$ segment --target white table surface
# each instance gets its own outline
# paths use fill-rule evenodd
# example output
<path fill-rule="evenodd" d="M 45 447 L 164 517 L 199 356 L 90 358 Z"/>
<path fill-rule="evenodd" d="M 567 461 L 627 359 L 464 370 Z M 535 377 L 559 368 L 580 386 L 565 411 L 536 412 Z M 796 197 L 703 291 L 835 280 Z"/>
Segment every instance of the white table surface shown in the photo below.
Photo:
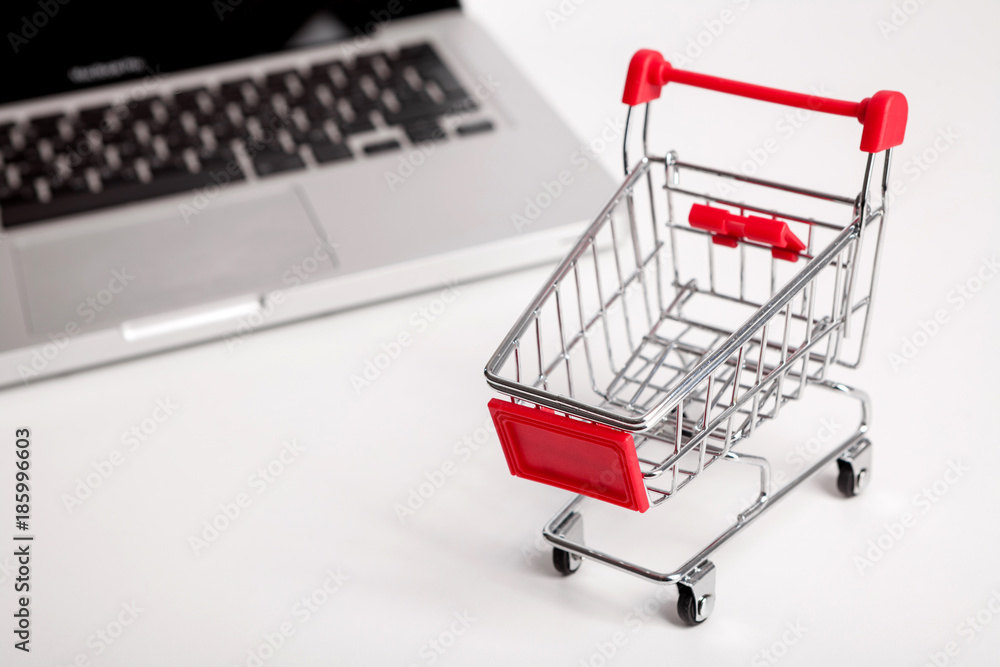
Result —
<path fill-rule="evenodd" d="M 718 603 L 710 621 L 693 630 L 677 623 L 673 588 L 659 601 L 652 586 L 592 563 L 563 580 L 535 546 L 539 528 L 568 494 L 510 477 L 488 419 L 482 366 L 549 269 L 536 269 L 459 287 L 459 296 L 423 331 L 410 318 L 440 296 L 426 294 L 252 335 L 233 350 L 219 342 L 0 393 L 0 495 L 5 527 L 0 533 L 0 665 L 278 665 L 995 664 L 1000 660 L 1000 535 L 994 513 L 1000 504 L 996 423 L 1000 278 L 989 281 L 960 309 L 952 293 L 1000 250 L 996 192 L 1000 6 L 990 2 L 772 2 L 493 2 L 469 0 L 467 10 L 501 42 L 584 140 L 594 137 L 625 111 L 619 101 L 627 57 L 638 47 L 656 47 L 669 56 L 716 27 L 691 69 L 795 89 L 822 86 L 832 97 L 861 98 L 883 87 L 904 91 L 910 100 L 911 120 L 894 172 L 905 187 L 892 212 L 869 359 L 862 370 L 839 376 L 870 391 L 874 402 L 875 475 L 865 494 L 848 502 L 832 493 L 833 469 L 810 482 L 713 557 L 718 569 Z M 11 514 L 13 430 L 22 425 L 33 430 L 33 652 L 27 657 L 12 648 Z M 706 495 L 638 517 L 615 513 L 604 524 L 645 555 L 695 544 L 680 536 L 701 529 L 700 512 L 732 507 L 706 480 Z M 735 166 L 774 132 L 783 110 L 767 107 L 762 128 L 722 140 L 712 125 L 723 98 L 702 93 L 668 114 L 680 141 Z M 828 139 L 846 137 L 850 171 L 836 158 L 808 174 L 855 185 L 857 127 L 812 119 L 771 157 L 761 175 L 794 178 L 796 153 Z M 413 340 L 370 386 L 355 392 L 350 378 L 402 331 Z M 250 502 L 197 556 L 188 540 L 240 493 Z M 948 319 L 908 363 L 894 369 L 888 357 L 941 309 Z M 63 498 L 118 449 L 120 466 L 71 512 Z M 413 515 L 401 521 L 395 508 L 426 480 L 445 480 Z M 252 475 L 279 457 L 287 440 L 298 444 L 268 483 Z M 151 434 L 132 451 L 122 434 L 143 422 Z M 858 564 L 880 539 L 889 548 L 868 568 Z M 158 400 L 175 405 L 162 423 L 151 422 Z M 617 146 L 600 156 L 610 170 L 620 169 Z M 901 534 L 893 526 L 908 512 L 916 518 Z M 898 4 L 897 31 L 881 34 Z M 918 498 L 937 483 L 934 503 Z M 549 23 L 561 6 L 567 20 Z M 476 452 L 458 442 L 483 442 Z M 926 170 L 911 161 L 924 153 Z"/>

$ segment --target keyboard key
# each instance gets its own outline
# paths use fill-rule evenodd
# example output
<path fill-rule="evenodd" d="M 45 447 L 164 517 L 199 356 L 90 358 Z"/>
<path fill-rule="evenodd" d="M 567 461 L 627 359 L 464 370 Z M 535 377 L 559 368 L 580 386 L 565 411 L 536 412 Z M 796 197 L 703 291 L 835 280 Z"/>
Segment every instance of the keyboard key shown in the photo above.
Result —
<path fill-rule="evenodd" d="M 124 123 L 128 123 L 140 120 L 148 120 L 154 118 L 154 112 L 153 107 L 158 98 L 147 98 L 142 100 L 134 100 L 129 102 L 124 108 L 120 107 L 116 108 L 114 112 Z"/>
<path fill-rule="evenodd" d="M 253 80 L 247 78 L 223 82 L 219 88 L 219 94 L 224 101 L 224 103 L 233 101 L 242 102 L 244 98 L 242 91 L 244 84 L 254 88 Z"/>
<path fill-rule="evenodd" d="M 187 166 L 184 160 L 179 158 L 173 158 L 165 161 L 161 160 L 152 160 L 150 166 L 150 172 L 154 182 L 165 179 L 171 179 L 180 178 L 189 175 L 190 171 Z"/>
<path fill-rule="evenodd" d="M 459 136 L 466 136 L 491 131 L 494 127 L 492 122 L 488 120 L 482 120 L 464 124 L 458 127 L 456 131 Z"/>
<path fill-rule="evenodd" d="M 305 164 L 301 157 L 295 153 L 288 153 L 281 151 L 270 150 L 258 152 L 255 156 L 253 161 L 255 169 L 259 177 L 265 177 L 287 171 L 295 170 L 304 168 Z"/>
<path fill-rule="evenodd" d="M 218 143 L 226 143 L 238 137 L 240 133 L 240 129 L 231 122 L 227 115 L 223 114 L 218 114 L 211 124 L 210 127 Z"/>
<path fill-rule="evenodd" d="M 366 116 L 364 117 L 358 117 L 354 120 L 349 122 L 342 120 L 338 125 L 340 132 L 344 135 L 349 135 L 367 132 L 374 130 L 374 126 L 369 118 Z"/>
<path fill-rule="evenodd" d="M 204 87 L 197 87 L 174 92 L 173 101 L 177 108 L 181 110 L 193 111 L 199 109 L 198 96 L 202 93 L 207 94 L 208 90 Z"/>
<path fill-rule="evenodd" d="M 200 142 L 198 138 L 183 131 L 169 131 L 162 135 L 170 152 L 174 153 L 183 151 L 185 149 L 199 146 Z"/>
<path fill-rule="evenodd" d="M 389 140 L 385 141 L 367 145 L 363 147 L 364 152 L 369 155 L 373 155 L 385 152 L 396 150 L 401 148 L 400 143 L 396 140 Z"/>
<path fill-rule="evenodd" d="M 216 159 L 202 160 L 201 167 L 201 172 L 207 175 L 210 180 L 223 184 L 230 182 L 245 180 L 245 175 L 234 159 L 229 159 L 220 158 Z"/>
<path fill-rule="evenodd" d="M 141 185 L 141 182 L 130 161 L 128 164 L 115 171 L 108 168 L 100 169 L 99 173 L 102 183 L 102 189 L 105 193 L 111 190 L 123 187 Z"/>
<path fill-rule="evenodd" d="M 336 61 L 333 61 L 314 65 L 311 69 L 305 80 L 310 87 L 321 84 L 329 86 L 333 83 L 330 77 L 330 67 L 333 65 L 341 65 Z"/>
<path fill-rule="evenodd" d="M 86 178 L 80 173 L 72 173 L 66 178 L 61 178 L 53 179 L 50 185 L 50 193 L 53 201 L 67 197 L 77 196 L 83 194 L 91 194 Z"/>
<path fill-rule="evenodd" d="M 59 134 L 59 122 L 65 117 L 62 113 L 31 118 L 29 122 L 29 132 L 33 135 L 39 137 L 51 137 Z"/>
<path fill-rule="evenodd" d="M 344 144 L 334 143 L 329 141 L 310 144 L 314 156 L 317 162 L 322 164 L 352 158 L 353 154 Z"/>
<path fill-rule="evenodd" d="M 353 69 L 357 74 L 361 75 L 366 74 L 370 76 L 376 81 L 380 81 L 388 79 L 391 75 L 391 71 L 387 63 L 388 57 L 386 53 L 381 51 L 367 53 L 357 57 L 354 64 Z"/>
<path fill-rule="evenodd" d="M 424 43 L 411 45 L 400 48 L 397 59 L 401 61 L 410 61 L 419 60 L 427 56 L 436 57 L 436 54 L 430 44 Z"/>
<path fill-rule="evenodd" d="M 425 81 L 433 81 L 442 91 L 448 100 L 453 102 L 468 98 L 467 94 L 458 81 L 440 58 L 431 45 L 427 44 L 420 44 L 401 49 L 397 58 L 398 64 L 412 66 Z"/>
<path fill-rule="evenodd" d="M 310 144 L 329 143 L 330 139 L 325 130 L 321 127 L 314 127 L 305 131 L 301 130 L 295 126 L 290 127 L 290 135 L 295 143 L 300 144 Z"/>
<path fill-rule="evenodd" d="M 137 142 L 125 140 L 112 145 L 116 147 L 119 156 L 122 161 L 130 161 L 140 155 L 139 145 Z"/>
<path fill-rule="evenodd" d="M 431 141 L 442 141 L 447 139 L 445 133 L 435 119 L 427 121 L 410 124 L 405 127 L 405 131 L 410 141 L 416 144 Z"/>
<path fill-rule="evenodd" d="M 311 124 L 316 125 L 321 124 L 326 120 L 331 120 L 336 123 L 341 119 L 336 110 L 325 106 L 317 101 L 309 101 L 298 107 L 306 117 Z M 290 115 L 294 116 L 296 109 L 290 109 Z"/>
<path fill-rule="evenodd" d="M 196 155 L 203 165 L 208 162 L 220 161 L 224 163 L 235 162 L 236 160 L 234 152 L 228 146 L 217 146 L 211 149 L 203 146 L 196 151 Z"/>
<path fill-rule="evenodd" d="M 287 81 L 289 77 L 297 81 L 299 78 L 296 70 L 289 69 L 269 74 L 265 78 L 265 85 L 267 89 L 273 93 L 280 93 L 285 94 L 289 92 Z"/>
<path fill-rule="evenodd" d="M 110 105 L 100 105 L 80 109 L 78 112 L 79 124 L 84 128 L 98 128 L 104 119 L 106 114 L 111 109 Z"/>

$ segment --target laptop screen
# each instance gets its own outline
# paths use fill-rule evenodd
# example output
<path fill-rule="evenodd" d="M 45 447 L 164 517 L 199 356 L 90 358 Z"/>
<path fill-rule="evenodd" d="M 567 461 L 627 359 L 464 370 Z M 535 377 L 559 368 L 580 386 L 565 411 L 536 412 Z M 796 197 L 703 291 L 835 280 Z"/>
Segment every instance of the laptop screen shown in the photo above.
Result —
<path fill-rule="evenodd" d="M 5 43 L 0 49 L 0 104 L 270 53 L 349 38 L 364 38 L 395 19 L 458 6 L 458 0 L 165 0 L 142 2 L 131 0 L 1 0 L 0 21 Z"/>

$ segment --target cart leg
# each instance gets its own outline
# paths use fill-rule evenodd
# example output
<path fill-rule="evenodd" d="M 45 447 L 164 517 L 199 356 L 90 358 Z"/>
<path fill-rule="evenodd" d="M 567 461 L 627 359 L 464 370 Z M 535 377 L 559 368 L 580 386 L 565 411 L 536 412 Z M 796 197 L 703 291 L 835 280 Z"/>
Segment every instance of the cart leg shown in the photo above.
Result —
<path fill-rule="evenodd" d="M 715 582 L 716 576 L 714 564 L 708 560 L 704 560 L 682 579 L 678 583 L 678 613 L 681 619 L 688 625 L 696 625 L 705 621 L 713 611 L 715 600 Z"/>
<path fill-rule="evenodd" d="M 852 497 L 861 493 L 869 481 L 872 461 L 872 449 L 870 440 L 866 438 L 859 441 L 845 452 L 837 459 L 838 469 L 838 489 L 845 497 Z"/>
<path fill-rule="evenodd" d="M 583 517 L 579 512 L 573 511 L 567 515 L 564 521 L 556 527 L 555 533 L 581 545 L 584 545 Z M 553 564 L 556 570 L 562 574 L 567 576 L 576 572 L 582 564 L 582 557 L 565 550 L 555 547 L 553 551 Z"/>

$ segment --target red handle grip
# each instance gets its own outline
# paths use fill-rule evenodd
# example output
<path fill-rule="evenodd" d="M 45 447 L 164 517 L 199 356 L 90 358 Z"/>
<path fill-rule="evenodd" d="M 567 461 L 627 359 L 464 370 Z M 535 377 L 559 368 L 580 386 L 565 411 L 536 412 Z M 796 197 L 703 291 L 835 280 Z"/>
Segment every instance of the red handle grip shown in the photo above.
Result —
<path fill-rule="evenodd" d="M 633 106 L 659 98 L 663 84 L 673 82 L 764 101 L 831 114 L 857 118 L 864 126 L 860 147 L 864 152 L 874 153 L 900 145 L 904 138 L 908 107 L 905 96 L 896 91 L 880 91 L 858 103 L 798 93 L 736 81 L 673 68 L 659 52 L 644 49 L 636 52 L 630 63 L 623 99 L 623 103 Z"/>

